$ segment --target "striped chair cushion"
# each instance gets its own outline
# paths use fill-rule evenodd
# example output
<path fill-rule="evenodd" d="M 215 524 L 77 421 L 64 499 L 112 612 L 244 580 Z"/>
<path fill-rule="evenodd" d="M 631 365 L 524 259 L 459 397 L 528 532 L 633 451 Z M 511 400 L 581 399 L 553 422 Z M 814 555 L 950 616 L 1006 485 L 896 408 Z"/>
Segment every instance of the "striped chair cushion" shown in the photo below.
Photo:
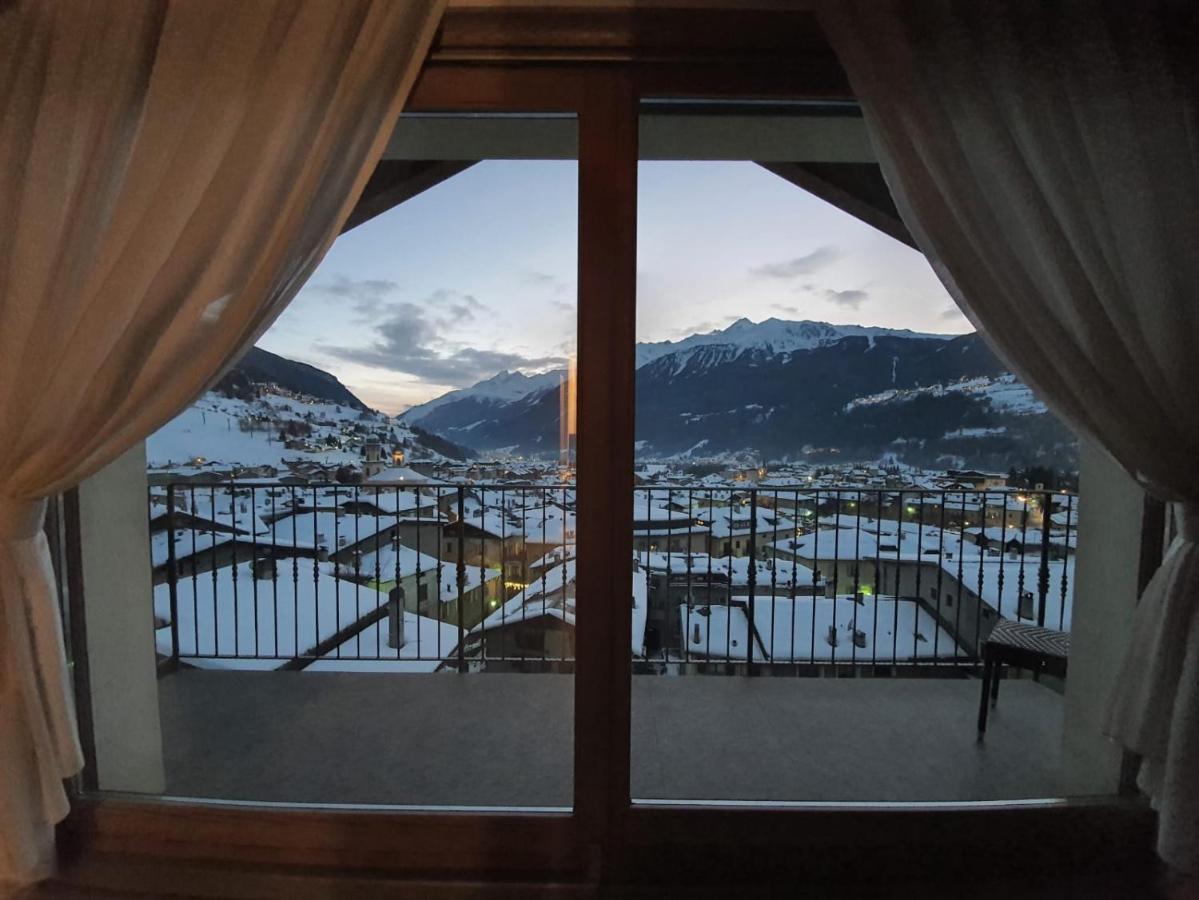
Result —
<path fill-rule="evenodd" d="M 1069 634 L 1008 619 L 1000 619 L 991 632 L 986 643 L 990 645 L 1005 646 L 1062 659 L 1068 658 L 1069 649 Z"/>

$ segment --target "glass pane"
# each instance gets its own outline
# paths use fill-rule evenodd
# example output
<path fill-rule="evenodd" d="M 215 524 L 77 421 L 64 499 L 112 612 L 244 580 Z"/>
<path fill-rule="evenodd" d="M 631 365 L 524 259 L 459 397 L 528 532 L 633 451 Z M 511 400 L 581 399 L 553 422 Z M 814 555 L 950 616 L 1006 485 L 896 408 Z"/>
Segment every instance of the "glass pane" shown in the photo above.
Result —
<path fill-rule="evenodd" d="M 649 104 L 642 119 L 638 241 L 637 487 L 634 492 L 635 618 L 632 707 L 632 793 L 640 801 L 960 801 L 1061 796 L 1064 792 L 1064 659 L 1049 660 L 1038 680 L 1010 668 L 983 742 L 977 743 L 983 647 L 997 625 L 1044 626 L 1054 642 L 1071 629 L 1076 537 L 1078 447 L 1073 437 L 1005 367 L 959 312 L 903 229 L 857 118 L 838 108 L 795 107 L 695 113 L 684 104 Z"/>
<path fill-rule="evenodd" d="M 574 121 L 570 117 L 405 116 L 342 237 L 279 321 L 215 388 L 147 441 L 149 570 L 127 576 L 143 590 L 159 662 L 156 710 L 127 735 L 97 733 L 101 787 L 216 799 L 395 806 L 569 808 L 573 798 L 574 441 L 577 179 Z M 105 763 L 137 744 L 148 753 L 140 775 L 117 777 Z M 98 709 L 121 702 L 105 681 L 92 679 Z M 129 641 L 130 658 L 146 659 L 148 647 Z M 146 497 L 135 469 L 129 490 Z"/>

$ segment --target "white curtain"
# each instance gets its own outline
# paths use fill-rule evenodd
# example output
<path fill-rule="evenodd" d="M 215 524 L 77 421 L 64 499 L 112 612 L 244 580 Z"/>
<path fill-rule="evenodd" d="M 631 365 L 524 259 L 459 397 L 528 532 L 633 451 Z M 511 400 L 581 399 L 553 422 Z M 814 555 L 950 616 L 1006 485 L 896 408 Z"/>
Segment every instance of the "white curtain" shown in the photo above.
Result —
<path fill-rule="evenodd" d="M 1198 9 L 1193 3 L 997 0 L 986 2 L 850 0 L 822 7 L 820 17 L 861 105 L 884 172 L 905 223 L 952 296 L 1001 356 L 1064 419 L 1094 440 L 1159 496 L 1183 504 L 1183 526 L 1137 609 L 1133 640 L 1111 708 L 1109 733 L 1144 758 L 1140 781 L 1160 810 L 1159 850 L 1166 861 L 1183 870 L 1199 867 L 1199 473 L 1199 127 L 1196 115 L 1199 57 Z"/>
<path fill-rule="evenodd" d="M 62 781 L 82 767 L 47 545 L 41 531 L 46 496 L 83 480 L 179 412 L 271 324 L 305 281 L 338 233 L 385 145 L 437 27 L 443 0 L 100 0 L 28 0 L 0 5 L 0 450 L 0 888 L 44 875 L 52 865 L 54 824 L 68 812 Z"/>

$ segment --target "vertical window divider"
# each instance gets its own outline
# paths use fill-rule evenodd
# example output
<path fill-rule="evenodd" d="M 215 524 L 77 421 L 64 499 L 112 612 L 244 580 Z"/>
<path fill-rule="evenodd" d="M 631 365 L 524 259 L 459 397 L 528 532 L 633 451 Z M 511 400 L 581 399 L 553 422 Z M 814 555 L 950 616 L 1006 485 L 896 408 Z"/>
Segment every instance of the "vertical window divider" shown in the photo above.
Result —
<path fill-rule="evenodd" d="M 631 607 L 629 600 L 632 558 L 632 504 L 634 453 L 636 252 L 638 99 L 631 74 L 623 69 L 591 74 L 586 83 L 579 108 L 577 496 L 577 604 L 575 700 L 575 810 L 589 874 L 601 875 L 611 860 L 630 801 Z"/>

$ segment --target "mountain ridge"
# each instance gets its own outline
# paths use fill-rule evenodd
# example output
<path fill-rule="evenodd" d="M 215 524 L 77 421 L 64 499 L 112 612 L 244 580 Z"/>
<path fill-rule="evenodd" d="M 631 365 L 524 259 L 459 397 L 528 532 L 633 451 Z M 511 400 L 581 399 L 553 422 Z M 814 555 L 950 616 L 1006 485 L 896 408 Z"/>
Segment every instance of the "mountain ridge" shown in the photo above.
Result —
<path fill-rule="evenodd" d="M 892 329 L 879 326 L 842 325 L 810 320 L 783 320 L 773 317 L 755 323 L 743 316 L 724 328 L 691 335 L 676 341 L 642 342 L 636 346 L 636 368 L 640 369 L 664 356 L 672 356 L 681 361 L 688 355 L 712 346 L 728 348 L 720 352 L 722 357 L 732 359 L 746 352 L 786 353 L 812 349 L 852 337 L 866 337 L 871 343 L 879 337 L 891 337 L 948 341 L 960 336 L 914 332 L 908 329 Z M 451 403 L 468 400 L 515 402 L 536 392 L 557 386 L 565 369 L 529 375 L 505 370 L 466 388 L 456 389 L 424 403 L 411 407 L 397 417 L 408 423 L 419 422 L 434 411 Z"/>
<path fill-rule="evenodd" d="M 990 350 L 979 334 L 950 335 L 772 319 L 756 324 L 743 319 L 720 331 L 638 347 L 636 434 L 639 459 L 716 457 L 749 451 L 767 459 L 820 461 L 877 459 L 888 455 L 919 465 L 1004 467 L 1049 462 L 1061 466 L 1076 458 L 1074 439 Z M 485 381 L 410 410 L 399 416 L 477 450 L 552 457 L 558 451 L 559 372 L 515 379 L 509 372 L 499 380 L 509 391 L 505 397 Z M 536 386 L 515 397 L 515 387 Z"/>
<path fill-rule="evenodd" d="M 211 389 L 230 398 L 248 399 L 257 385 L 274 384 L 287 390 L 362 411 L 375 412 L 362 401 L 334 375 L 313 365 L 285 358 L 253 345 L 225 374 Z"/>

